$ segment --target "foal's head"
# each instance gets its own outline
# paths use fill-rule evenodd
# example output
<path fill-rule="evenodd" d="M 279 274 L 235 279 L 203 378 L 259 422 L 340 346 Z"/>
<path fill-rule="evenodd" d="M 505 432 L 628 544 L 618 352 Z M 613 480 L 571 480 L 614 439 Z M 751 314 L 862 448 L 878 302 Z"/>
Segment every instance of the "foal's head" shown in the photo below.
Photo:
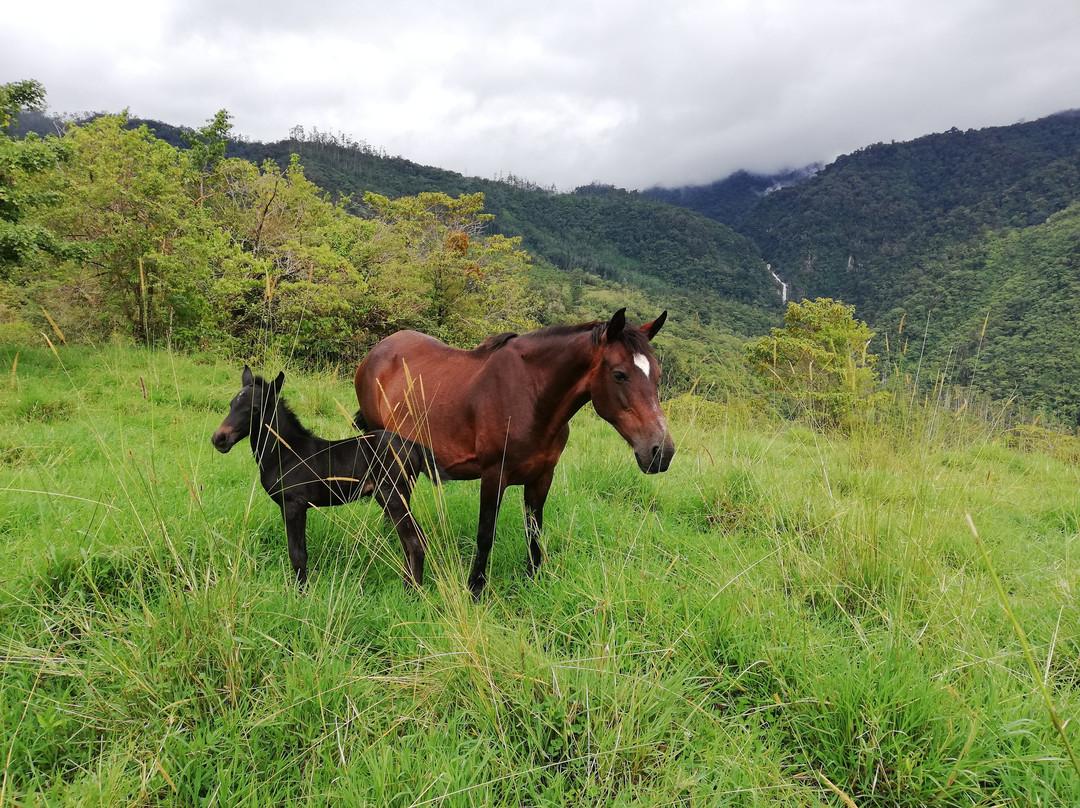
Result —
<path fill-rule="evenodd" d="M 242 388 L 231 401 L 229 413 L 211 438 L 213 445 L 220 452 L 227 453 L 236 443 L 249 435 L 253 426 L 261 422 L 265 414 L 271 418 L 284 380 L 283 371 L 272 381 L 267 381 L 261 377 L 253 375 L 249 367 L 245 366 L 242 375 Z"/>
<path fill-rule="evenodd" d="M 666 311 L 655 320 L 639 327 L 626 326 L 625 309 L 620 309 L 607 324 L 595 327 L 593 341 L 601 355 L 599 364 L 594 367 L 590 388 L 594 408 L 599 415 L 613 425 L 633 449 L 640 469 L 646 473 L 658 473 L 667 470 L 675 450 L 658 398 L 659 366 L 649 343 L 666 321 Z"/>

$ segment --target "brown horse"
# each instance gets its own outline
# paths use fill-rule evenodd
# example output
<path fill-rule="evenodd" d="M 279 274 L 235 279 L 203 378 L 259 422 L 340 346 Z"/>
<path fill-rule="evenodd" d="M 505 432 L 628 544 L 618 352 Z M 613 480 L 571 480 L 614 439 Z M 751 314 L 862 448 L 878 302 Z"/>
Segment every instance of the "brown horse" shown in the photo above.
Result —
<path fill-rule="evenodd" d="M 507 485 L 524 485 L 529 573 L 533 574 L 543 558 L 539 541 L 544 506 L 557 463 L 569 438 L 569 419 L 590 399 L 599 415 L 613 425 L 633 449 L 640 469 L 649 474 L 667 470 L 675 448 L 658 401 L 659 367 L 649 343 L 665 322 L 667 313 L 640 327 L 627 326 L 623 308 L 610 321 L 551 327 L 525 335 L 503 334 L 490 338 L 471 351 L 450 347 L 431 337 L 412 331 L 397 332 L 376 345 L 359 365 L 354 380 L 360 407 L 357 425 L 389 429 L 432 448 L 437 461 L 452 479 L 481 479 L 477 551 L 467 584 L 476 598 L 486 585 L 486 570 L 502 496 Z"/>

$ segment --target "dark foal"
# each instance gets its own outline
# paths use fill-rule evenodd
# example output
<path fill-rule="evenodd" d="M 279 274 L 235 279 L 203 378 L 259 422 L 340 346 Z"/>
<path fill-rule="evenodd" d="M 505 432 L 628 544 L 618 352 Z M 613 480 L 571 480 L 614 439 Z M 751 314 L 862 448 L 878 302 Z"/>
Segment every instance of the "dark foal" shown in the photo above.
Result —
<path fill-rule="evenodd" d="M 408 505 L 416 479 L 422 472 L 436 481 L 440 475 L 430 450 L 389 431 L 377 430 L 352 438 L 328 440 L 313 436 L 279 396 L 285 378 L 282 372 L 271 383 L 253 374 L 246 365 L 242 375 L 242 388 L 231 402 L 229 413 L 211 438 L 214 447 L 223 454 L 248 435 L 265 492 L 280 506 L 286 530 L 290 561 L 301 586 L 307 579 L 306 519 L 308 508 L 344 504 L 373 494 L 395 527 L 403 547 L 406 563 L 405 582 L 422 585 L 426 540 Z"/>

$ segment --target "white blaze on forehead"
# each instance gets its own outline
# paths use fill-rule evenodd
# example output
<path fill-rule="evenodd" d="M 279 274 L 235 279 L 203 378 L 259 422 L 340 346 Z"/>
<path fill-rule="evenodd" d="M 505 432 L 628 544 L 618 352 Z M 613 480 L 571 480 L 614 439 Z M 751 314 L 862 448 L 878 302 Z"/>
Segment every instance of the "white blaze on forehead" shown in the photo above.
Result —
<path fill-rule="evenodd" d="M 633 356 L 634 364 L 648 377 L 650 373 L 650 363 L 648 357 L 642 354 L 638 353 Z"/>

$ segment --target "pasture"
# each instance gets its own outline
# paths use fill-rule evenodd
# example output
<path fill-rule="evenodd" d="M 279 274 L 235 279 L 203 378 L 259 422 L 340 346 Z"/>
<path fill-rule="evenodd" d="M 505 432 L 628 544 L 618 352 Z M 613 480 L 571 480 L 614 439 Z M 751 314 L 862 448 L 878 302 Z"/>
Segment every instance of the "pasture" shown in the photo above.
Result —
<path fill-rule="evenodd" d="M 474 604 L 465 582 L 475 548 L 478 482 L 418 483 L 413 508 L 430 542 L 424 588 L 407 591 L 399 539 L 372 500 L 309 512 L 309 582 L 302 592 L 293 584 L 280 511 L 263 492 L 246 445 L 223 457 L 209 443 L 235 392 L 242 363 L 109 346 L 0 352 L 0 805 L 735 806 L 1080 805 L 1080 776 L 1069 753 L 1080 748 L 1080 477 L 1076 466 L 1004 448 L 981 423 L 919 410 L 887 429 L 868 427 L 849 436 L 824 435 L 727 406 L 683 398 L 664 405 L 678 451 L 667 473 L 645 476 L 622 439 L 588 409 L 576 417 L 544 514 L 545 564 L 528 579 L 521 488 L 507 491 L 482 601 Z M 290 375 L 285 395 L 306 426 L 330 439 L 350 435 L 353 368 L 312 374 L 280 364 L 255 370 Z"/>

